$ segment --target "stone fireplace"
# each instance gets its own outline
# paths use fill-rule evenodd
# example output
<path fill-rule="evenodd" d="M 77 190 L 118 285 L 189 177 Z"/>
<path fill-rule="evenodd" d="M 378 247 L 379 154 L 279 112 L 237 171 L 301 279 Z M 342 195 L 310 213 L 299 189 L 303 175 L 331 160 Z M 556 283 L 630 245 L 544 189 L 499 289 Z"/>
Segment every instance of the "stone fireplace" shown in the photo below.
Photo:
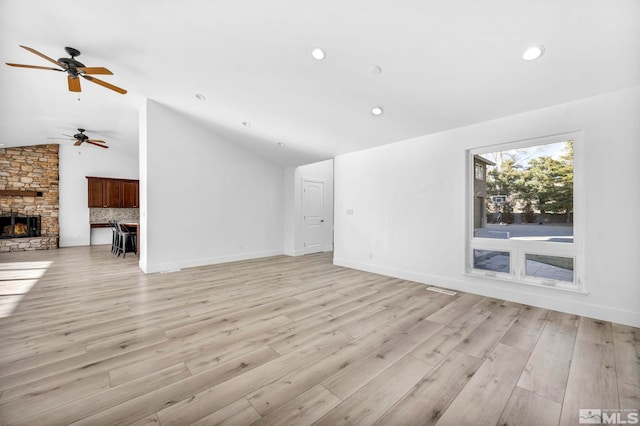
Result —
<path fill-rule="evenodd" d="M 59 230 L 59 175 L 58 144 L 50 144 L 22 147 L 0 148 L 0 252 L 48 249 L 58 248 Z"/>

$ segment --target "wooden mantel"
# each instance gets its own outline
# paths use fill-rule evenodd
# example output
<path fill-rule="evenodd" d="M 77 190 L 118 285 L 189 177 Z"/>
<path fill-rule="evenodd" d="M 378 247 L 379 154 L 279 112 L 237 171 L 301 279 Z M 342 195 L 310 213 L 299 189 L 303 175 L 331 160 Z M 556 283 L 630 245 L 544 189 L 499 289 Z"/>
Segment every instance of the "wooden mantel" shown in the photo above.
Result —
<path fill-rule="evenodd" d="M 30 191 L 10 190 L 0 190 L 0 196 L 32 196 L 30 197 L 42 196 L 42 192 L 34 191 Z"/>

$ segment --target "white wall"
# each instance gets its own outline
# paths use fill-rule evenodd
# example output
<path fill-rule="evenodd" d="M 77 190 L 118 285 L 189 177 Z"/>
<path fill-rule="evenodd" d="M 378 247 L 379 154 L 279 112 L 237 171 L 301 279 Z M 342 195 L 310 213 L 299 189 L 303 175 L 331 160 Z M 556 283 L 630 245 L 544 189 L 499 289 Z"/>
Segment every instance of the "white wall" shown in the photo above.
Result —
<path fill-rule="evenodd" d="M 299 201 L 295 191 L 295 179 L 296 167 L 289 167 L 284 169 L 283 196 L 283 253 L 290 256 L 296 256 L 296 224 L 295 220 L 296 210 L 296 203 Z"/>
<path fill-rule="evenodd" d="M 333 251 L 333 211 L 334 207 L 333 202 L 334 181 L 333 174 L 333 159 L 332 159 L 285 170 L 285 213 L 284 224 L 285 228 L 284 243 L 284 254 L 295 256 L 304 255 L 304 225 L 302 211 L 302 181 L 307 178 L 324 181 L 324 225 L 322 239 L 322 251 Z"/>
<path fill-rule="evenodd" d="M 111 229 L 96 229 L 91 232 L 89 224 L 88 191 L 86 176 L 94 176 L 133 179 L 138 179 L 138 158 L 124 156 L 110 149 L 101 149 L 97 147 L 89 146 L 76 147 L 72 145 L 61 144 L 59 151 L 59 206 L 60 236 L 59 243 L 60 247 L 81 246 L 92 244 L 111 244 Z"/>
<path fill-rule="evenodd" d="M 141 207 L 141 268 L 147 273 L 222 262 L 283 254 L 283 207 L 284 169 L 237 146 L 155 101 L 148 100 L 141 111 L 140 153 Z"/>
<path fill-rule="evenodd" d="M 638 229 L 640 210 L 640 117 L 640 87 L 625 90 L 530 112 L 342 156 L 335 158 L 335 264 L 465 291 L 636 326 L 640 326 L 640 273 L 637 266 L 640 255 L 640 233 Z M 465 275 L 466 177 L 466 149 L 530 138 L 583 130 L 582 154 L 584 162 L 584 237 L 585 285 L 588 295 L 569 293 Z M 353 209 L 353 215 L 347 215 L 347 209 Z"/>

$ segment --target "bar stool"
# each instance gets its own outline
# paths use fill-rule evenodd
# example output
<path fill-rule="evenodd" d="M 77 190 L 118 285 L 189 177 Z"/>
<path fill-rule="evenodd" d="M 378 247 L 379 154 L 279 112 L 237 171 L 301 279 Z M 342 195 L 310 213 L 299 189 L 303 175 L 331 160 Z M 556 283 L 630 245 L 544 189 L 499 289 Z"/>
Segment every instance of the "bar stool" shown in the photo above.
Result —
<path fill-rule="evenodd" d="M 137 250 L 135 238 L 135 234 L 130 232 L 120 221 L 115 221 L 115 223 L 118 235 L 117 240 L 116 254 L 119 258 L 120 254 L 122 254 L 124 259 L 127 252 L 133 252 L 137 253 Z"/>
<path fill-rule="evenodd" d="M 117 253 L 117 249 L 119 245 L 119 234 L 116 226 L 115 221 L 109 220 L 111 221 L 108 221 L 109 225 L 112 229 L 112 245 L 111 250 L 112 254 L 116 254 Z"/>

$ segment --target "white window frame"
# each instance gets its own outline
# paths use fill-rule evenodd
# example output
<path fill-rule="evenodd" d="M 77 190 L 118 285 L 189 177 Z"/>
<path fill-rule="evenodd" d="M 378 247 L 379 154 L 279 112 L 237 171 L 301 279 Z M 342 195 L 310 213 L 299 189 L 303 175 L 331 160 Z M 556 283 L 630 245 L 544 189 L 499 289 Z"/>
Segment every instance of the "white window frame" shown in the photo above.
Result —
<path fill-rule="evenodd" d="M 587 293 L 584 278 L 584 218 L 585 214 L 583 194 L 584 194 L 583 161 L 583 131 L 576 131 L 567 133 L 545 136 L 532 139 L 500 143 L 467 150 L 467 179 L 466 252 L 467 256 L 466 269 L 467 275 L 484 277 L 522 285 L 541 287 L 570 292 Z M 572 243 L 482 238 L 474 237 L 474 195 L 473 191 L 475 176 L 474 156 L 489 152 L 503 151 L 534 146 L 562 142 L 572 140 L 574 145 L 573 172 L 574 176 L 573 189 L 573 210 L 574 214 Z M 526 276 L 525 254 L 534 254 L 566 257 L 574 259 L 573 282 Z M 510 252 L 510 273 L 502 273 L 474 268 L 473 249 Z"/>
<path fill-rule="evenodd" d="M 475 180 L 485 181 L 486 179 L 486 172 L 485 167 L 481 164 L 475 163 L 474 168 L 474 172 Z M 478 177 L 478 171 L 480 171 L 480 177 Z"/>

